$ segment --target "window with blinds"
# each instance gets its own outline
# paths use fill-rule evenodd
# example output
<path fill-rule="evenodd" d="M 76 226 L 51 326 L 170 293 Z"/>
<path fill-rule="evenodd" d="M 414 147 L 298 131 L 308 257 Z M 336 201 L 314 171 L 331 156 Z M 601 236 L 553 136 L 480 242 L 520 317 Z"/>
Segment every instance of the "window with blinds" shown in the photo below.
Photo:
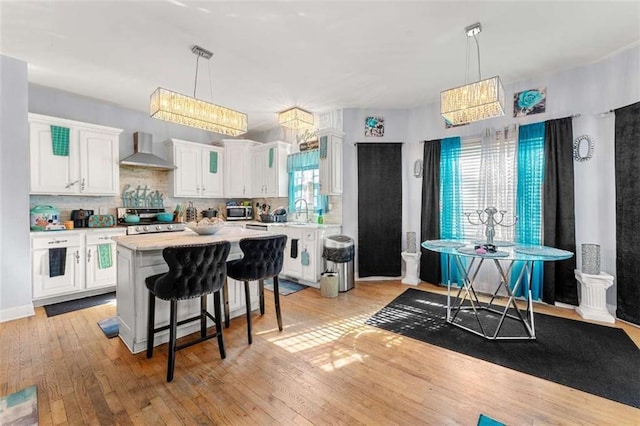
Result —
<path fill-rule="evenodd" d="M 489 134 L 484 140 L 480 137 L 463 139 L 461 144 L 460 159 L 461 181 L 461 196 L 464 215 L 463 222 L 463 233 L 465 239 L 476 240 L 485 240 L 485 225 L 472 225 L 467 218 L 467 213 L 473 223 L 479 223 L 478 210 L 482 211 L 488 207 L 495 207 L 500 211 L 505 211 L 503 223 L 509 225 L 513 224 L 515 213 L 515 199 L 517 175 L 516 162 L 516 132 L 500 131 Z M 495 240 L 514 241 L 514 226 L 495 226 Z M 497 214 L 496 220 L 500 219 L 501 215 Z M 486 220 L 486 213 L 481 217 Z"/>
<path fill-rule="evenodd" d="M 319 188 L 319 171 L 318 167 L 313 169 L 301 170 L 293 172 L 293 192 L 294 196 L 290 203 L 292 203 L 296 200 L 303 199 L 307 202 L 309 212 L 316 212 L 321 206 L 317 203 L 320 197 Z M 295 206 L 292 206 L 291 211 L 295 211 Z M 299 208 L 303 208 L 300 205 Z"/>

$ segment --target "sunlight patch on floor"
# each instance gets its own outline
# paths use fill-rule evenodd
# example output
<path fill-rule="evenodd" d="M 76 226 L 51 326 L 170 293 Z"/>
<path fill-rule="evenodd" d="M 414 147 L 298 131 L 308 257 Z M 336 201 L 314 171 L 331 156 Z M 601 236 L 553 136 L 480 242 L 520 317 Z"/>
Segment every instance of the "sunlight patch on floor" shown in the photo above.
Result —
<path fill-rule="evenodd" d="M 322 327 L 310 327 L 286 336 L 274 336 L 266 340 L 292 353 L 317 349 L 323 346 L 327 347 L 326 351 L 320 350 L 317 357 L 312 357 L 311 361 L 320 368 L 328 372 L 333 371 L 351 363 L 364 361 L 363 356 L 355 350 L 342 345 L 331 345 L 342 339 L 346 345 L 353 346 L 353 342 L 366 333 L 380 333 L 375 330 L 363 330 L 364 323 L 372 314 L 363 314 L 330 322 Z"/>

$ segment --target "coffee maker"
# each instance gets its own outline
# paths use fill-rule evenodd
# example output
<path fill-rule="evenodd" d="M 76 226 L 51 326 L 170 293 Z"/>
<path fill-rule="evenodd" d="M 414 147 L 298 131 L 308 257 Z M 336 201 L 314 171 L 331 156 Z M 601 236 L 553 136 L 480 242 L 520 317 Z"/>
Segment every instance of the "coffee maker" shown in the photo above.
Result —
<path fill-rule="evenodd" d="M 74 223 L 74 228 L 88 228 L 89 217 L 94 214 L 94 210 L 88 210 L 81 209 L 77 210 L 71 210 L 71 219 Z"/>

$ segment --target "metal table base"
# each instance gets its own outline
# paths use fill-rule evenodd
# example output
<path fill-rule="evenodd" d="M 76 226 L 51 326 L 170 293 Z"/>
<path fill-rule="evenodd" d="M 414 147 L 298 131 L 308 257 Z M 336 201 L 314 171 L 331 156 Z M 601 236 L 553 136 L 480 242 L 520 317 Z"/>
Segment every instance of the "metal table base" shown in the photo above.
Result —
<path fill-rule="evenodd" d="M 446 321 L 450 324 L 490 340 L 536 340 L 531 287 L 533 268 L 533 261 L 520 261 L 525 264 L 518 275 L 513 289 L 510 288 L 508 278 L 516 260 L 510 260 L 506 271 L 502 266 L 499 258 L 483 258 L 471 257 L 467 268 L 459 255 L 447 254 L 447 268 L 448 272 L 447 291 L 447 314 Z M 474 288 L 474 284 L 480 269 L 485 260 L 492 260 L 500 276 L 500 282 L 488 303 L 480 302 Z M 523 327 L 523 334 L 513 335 L 498 335 L 506 321 L 516 321 L 521 323 Z M 452 297 L 451 292 L 452 287 L 451 278 L 451 260 L 452 256 L 459 276 L 462 281 L 462 286 L 457 287 L 457 294 Z M 473 312 L 478 328 L 474 329 L 455 320 L 461 312 Z M 526 310 L 522 311 L 518 306 L 514 296 L 522 286 L 526 286 L 527 300 Z M 500 315 L 497 326 L 492 327 L 480 312 L 486 311 Z M 507 294 L 508 300 L 504 307 L 494 304 L 499 292 L 503 287 Z M 513 313 L 508 312 L 512 309 Z"/>

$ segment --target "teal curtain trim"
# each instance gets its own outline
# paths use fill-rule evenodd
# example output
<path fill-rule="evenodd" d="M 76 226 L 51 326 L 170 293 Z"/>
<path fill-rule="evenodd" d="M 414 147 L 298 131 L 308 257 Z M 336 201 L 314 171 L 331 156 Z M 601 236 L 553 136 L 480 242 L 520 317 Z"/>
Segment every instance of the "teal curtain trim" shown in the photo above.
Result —
<path fill-rule="evenodd" d="M 518 134 L 517 161 L 517 176 L 516 213 L 518 220 L 515 230 L 515 243 L 542 245 L 542 189 L 544 178 L 544 153 L 545 123 L 541 122 L 520 126 Z M 534 262 L 531 283 L 533 301 L 542 299 L 543 281 L 543 262 Z M 524 266 L 524 262 L 515 262 L 511 271 L 510 286 L 512 290 L 520 273 Z M 514 296 L 529 298 L 525 286 L 521 286 Z"/>
<path fill-rule="evenodd" d="M 211 152 L 210 153 L 210 157 L 209 172 L 215 174 L 217 174 L 218 166 L 218 153 L 214 151 L 213 151 Z"/>
<path fill-rule="evenodd" d="M 463 238 L 463 212 L 461 188 L 461 178 L 460 161 L 461 141 L 461 137 L 449 137 L 441 140 L 440 179 L 440 203 L 441 207 L 440 218 L 440 238 L 445 239 L 456 239 Z M 451 283 L 459 283 L 459 276 L 455 264 L 451 264 L 451 278 L 447 266 L 446 255 L 441 255 L 441 271 L 442 283 L 447 283 L 450 277 Z"/>
<path fill-rule="evenodd" d="M 51 125 L 51 134 L 52 146 L 53 154 L 57 156 L 69 156 L 69 128 Z"/>
<path fill-rule="evenodd" d="M 287 157 L 287 171 L 290 173 L 296 171 L 302 171 L 312 169 L 319 168 L 319 160 L 318 149 L 300 153 L 292 154 Z"/>

